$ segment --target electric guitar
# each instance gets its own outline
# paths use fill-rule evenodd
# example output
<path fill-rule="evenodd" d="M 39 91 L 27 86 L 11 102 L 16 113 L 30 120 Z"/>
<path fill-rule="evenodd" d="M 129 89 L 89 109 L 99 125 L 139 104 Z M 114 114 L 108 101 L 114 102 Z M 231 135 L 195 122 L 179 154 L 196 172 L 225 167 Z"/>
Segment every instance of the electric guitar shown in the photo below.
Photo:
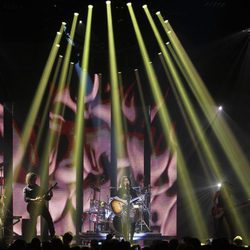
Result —
<path fill-rule="evenodd" d="M 43 207 L 45 204 L 45 200 L 49 200 L 48 197 L 49 193 L 57 186 L 57 182 L 49 188 L 41 197 L 36 197 L 36 200 L 32 200 L 28 202 L 27 206 L 27 210 L 30 214 L 35 209 L 37 209 L 37 207 Z"/>
<path fill-rule="evenodd" d="M 224 208 L 215 206 L 213 206 L 211 210 L 211 213 L 214 219 L 218 219 L 222 218 L 225 212 Z M 235 205 L 234 206 L 235 209 L 238 209 L 243 207 L 247 205 L 250 205 L 250 199 L 248 199 L 248 200 Z"/>
<path fill-rule="evenodd" d="M 111 208 L 115 215 L 120 215 L 124 210 L 124 206 L 126 209 L 127 205 L 127 204 L 115 198 L 111 201 L 110 205 L 111 207 Z M 130 200 L 130 204 L 131 204 L 136 201 L 138 200 L 142 200 L 144 197 L 144 195 L 143 195 L 136 197 Z"/>
<path fill-rule="evenodd" d="M 220 219 L 224 214 L 224 208 L 213 206 L 215 207 L 212 207 L 211 213 L 214 219 Z"/>

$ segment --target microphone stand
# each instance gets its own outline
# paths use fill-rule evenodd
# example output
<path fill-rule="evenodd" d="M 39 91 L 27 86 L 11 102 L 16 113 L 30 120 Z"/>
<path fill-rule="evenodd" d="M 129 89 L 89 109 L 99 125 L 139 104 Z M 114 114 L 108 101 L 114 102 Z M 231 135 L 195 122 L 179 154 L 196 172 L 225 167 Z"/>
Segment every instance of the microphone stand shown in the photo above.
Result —
<path fill-rule="evenodd" d="M 126 232 L 126 236 L 124 237 L 128 238 L 125 240 L 129 240 L 129 236 L 131 224 L 130 219 L 130 187 L 128 186 L 126 186 L 127 203 L 127 210 L 126 208 L 127 212 L 126 210 L 127 214 L 127 219 Z"/>

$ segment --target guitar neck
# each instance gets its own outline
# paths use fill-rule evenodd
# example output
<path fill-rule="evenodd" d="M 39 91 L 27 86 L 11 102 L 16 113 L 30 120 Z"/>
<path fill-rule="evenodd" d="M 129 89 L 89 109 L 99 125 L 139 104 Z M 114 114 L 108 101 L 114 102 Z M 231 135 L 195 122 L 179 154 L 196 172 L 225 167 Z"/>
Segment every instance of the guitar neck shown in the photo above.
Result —
<path fill-rule="evenodd" d="M 52 190 L 54 187 L 55 189 L 56 184 L 57 186 L 57 181 L 54 185 L 52 185 L 44 195 L 45 196 L 49 194 Z"/>

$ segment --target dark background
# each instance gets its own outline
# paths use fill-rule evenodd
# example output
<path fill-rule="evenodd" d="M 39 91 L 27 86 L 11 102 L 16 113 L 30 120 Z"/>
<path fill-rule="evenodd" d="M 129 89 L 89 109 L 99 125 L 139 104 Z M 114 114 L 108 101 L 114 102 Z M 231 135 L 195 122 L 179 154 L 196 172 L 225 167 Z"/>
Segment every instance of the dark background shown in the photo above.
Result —
<path fill-rule="evenodd" d="M 132 2 L 144 37 L 152 58 L 157 55 L 158 49 L 149 26 L 145 21 L 141 5 L 147 3 L 152 14 L 159 10 L 165 18 L 169 20 L 202 77 L 215 99 L 222 103 L 236 92 L 249 94 L 249 61 L 248 57 L 249 51 L 248 45 L 250 21 L 249 14 L 249 5 L 247 0 L 192 0 L 188 1 L 176 0 L 161 1 L 138 0 Z M 1 34 L 0 38 L 1 78 L 1 99 L 22 99 L 25 95 L 33 93 L 45 63 L 56 32 L 59 28 L 62 21 L 66 21 L 69 28 L 75 11 L 80 14 L 79 19 L 85 20 L 87 11 L 86 6 L 90 3 L 94 5 L 93 18 L 92 49 L 91 56 L 99 60 L 93 64 L 92 70 L 96 72 L 103 72 L 107 70 L 105 64 L 107 57 L 107 37 L 105 1 L 54 0 L 49 1 L 1 0 L 0 5 L 0 22 Z M 114 26 L 118 61 L 118 69 L 124 71 L 140 67 L 140 56 L 138 56 L 138 49 L 126 5 L 126 1 L 112 0 Z"/>

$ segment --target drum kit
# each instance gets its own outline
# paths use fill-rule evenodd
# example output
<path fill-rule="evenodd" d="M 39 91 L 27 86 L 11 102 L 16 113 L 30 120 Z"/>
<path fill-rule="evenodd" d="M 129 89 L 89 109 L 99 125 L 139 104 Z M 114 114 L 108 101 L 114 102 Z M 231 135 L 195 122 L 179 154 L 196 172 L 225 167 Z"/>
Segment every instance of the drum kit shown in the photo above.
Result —
<path fill-rule="evenodd" d="M 89 218 L 89 231 L 92 231 L 100 233 L 116 233 L 117 235 L 121 234 L 121 217 L 122 213 L 121 209 L 120 202 L 113 197 L 107 198 L 107 202 L 100 199 L 95 199 L 95 194 L 94 198 L 90 199 L 89 212 L 88 210 Z M 150 231 L 149 222 L 147 224 L 145 221 L 145 217 L 149 218 L 150 214 L 150 209 L 148 199 L 150 196 L 150 191 L 138 188 L 134 188 L 137 190 L 138 197 L 134 198 L 136 199 L 131 200 L 131 210 L 134 214 L 136 222 L 136 232 L 141 232 Z M 95 192 L 100 192 L 100 189 L 94 189 Z"/>

